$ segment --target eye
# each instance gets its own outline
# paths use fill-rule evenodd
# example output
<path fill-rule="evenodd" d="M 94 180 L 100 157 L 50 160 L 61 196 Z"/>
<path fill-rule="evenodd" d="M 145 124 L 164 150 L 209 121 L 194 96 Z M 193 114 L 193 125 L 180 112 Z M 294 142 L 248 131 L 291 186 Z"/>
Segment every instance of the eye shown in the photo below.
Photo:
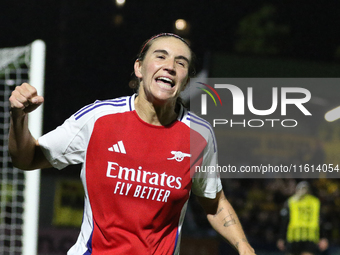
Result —
<path fill-rule="evenodd" d="M 183 61 L 177 61 L 177 64 L 183 67 L 186 67 L 186 63 Z"/>
<path fill-rule="evenodd" d="M 163 55 L 157 55 L 156 57 L 159 59 L 165 59 L 165 56 Z"/>

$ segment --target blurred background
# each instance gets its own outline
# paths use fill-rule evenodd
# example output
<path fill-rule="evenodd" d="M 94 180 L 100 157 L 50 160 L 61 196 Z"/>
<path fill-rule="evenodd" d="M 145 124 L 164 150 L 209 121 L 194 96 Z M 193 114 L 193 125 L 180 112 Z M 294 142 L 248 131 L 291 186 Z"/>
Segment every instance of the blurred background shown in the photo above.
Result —
<path fill-rule="evenodd" d="M 149 0 L 140 1 L 134 0 L 58 0 L 7 1 L 1 0 L 0 5 L 0 48 L 26 45 L 37 39 L 43 39 L 47 46 L 45 86 L 44 133 L 52 130 L 80 108 L 99 99 L 109 99 L 133 93 L 128 87 L 135 57 L 144 41 L 153 35 L 162 32 L 175 32 L 189 41 L 198 58 L 198 72 L 205 68 L 209 77 L 339 77 L 340 65 L 340 35 L 338 31 L 340 24 L 340 2 L 333 0 L 321 2 L 311 0 L 307 1 L 217 0 L 212 1 L 196 0 L 179 1 Z M 275 245 L 278 235 L 280 220 L 279 212 L 284 202 L 293 193 L 297 179 L 241 179 L 223 179 L 227 196 L 239 214 L 249 240 L 257 250 L 257 254 L 281 254 Z M 47 169 L 42 171 L 40 206 L 39 254 L 65 254 L 77 237 L 82 217 L 83 201 L 82 187 L 78 179 L 80 166 L 73 166 L 61 171 Z M 185 222 L 182 254 L 234 254 L 232 250 L 218 238 L 209 226 L 196 200 L 192 197 Z M 340 223 L 339 214 L 340 206 L 339 179 L 312 179 L 313 194 L 319 196 L 323 203 L 324 225 L 327 230 L 331 246 L 327 254 L 340 254 Z M 338 155 L 340 136 L 339 123 L 333 123 L 331 127 L 322 130 L 323 138 L 329 142 L 329 148 Z M 324 150 L 319 151 L 321 156 L 325 154 Z M 338 93 L 332 97 L 338 98 Z"/>

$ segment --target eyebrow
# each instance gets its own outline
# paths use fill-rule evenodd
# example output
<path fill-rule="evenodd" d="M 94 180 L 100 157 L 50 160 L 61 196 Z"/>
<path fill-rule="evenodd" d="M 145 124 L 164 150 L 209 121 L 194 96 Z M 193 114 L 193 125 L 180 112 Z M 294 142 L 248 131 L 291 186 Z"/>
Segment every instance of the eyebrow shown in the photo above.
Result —
<path fill-rule="evenodd" d="M 176 56 L 175 59 L 182 59 L 189 63 L 190 63 L 189 59 L 184 56 L 180 55 L 178 56 Z M 169 55 L 169 53 L 165 50 L 158 49 L 160 50 L 156 50 L 152 53 L 162 53 L 166 55 Z"/>

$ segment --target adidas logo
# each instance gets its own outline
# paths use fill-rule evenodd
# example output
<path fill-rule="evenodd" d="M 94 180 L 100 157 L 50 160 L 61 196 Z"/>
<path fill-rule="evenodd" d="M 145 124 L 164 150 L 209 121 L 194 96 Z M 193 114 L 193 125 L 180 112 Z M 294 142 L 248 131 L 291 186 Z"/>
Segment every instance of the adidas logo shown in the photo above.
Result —
<path fill-rule="evenodd" d="M 124 146 L 123 141 L 119 141 L 118 143 L 113 145 L 113 146 L 108 148 L 109 151 L 115 152 L 119 153 L 126 154 L 126 151 Z"/>

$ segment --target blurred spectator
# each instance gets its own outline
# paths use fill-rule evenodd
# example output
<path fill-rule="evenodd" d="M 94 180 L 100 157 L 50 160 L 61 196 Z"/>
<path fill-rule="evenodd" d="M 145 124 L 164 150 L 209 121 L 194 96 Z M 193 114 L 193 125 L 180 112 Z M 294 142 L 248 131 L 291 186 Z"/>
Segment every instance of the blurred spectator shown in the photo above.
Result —
<path fill-rule="evenodd" d="M 318 253 L 318 247 L 321 252 L 328 248 L 328 240 L 323 235 L 324 232 L 320 230 L 320 200 L 316 197 L 310 194 L 310 187 L 309 182 L 303 181 L 297 184 L 295 194 L 289 198 L 283 209 L 281 210 L 282 224 L 280 234 L 280 238 L 277 242 L 277 246 L 281 251 L 285 251 L 289 254 L 300 255 L 312 255 Z M 320 237 L 320 233 L 321 231 L 321 240 Z"/>
<path fill-rule="evenodd" d="M 222 179 L 224 186 L 225 192 L 237 212 L 245 230 L 249 241 L 261 250 L 272 251 L 277 250 L 276 242 L 280 235 L 280 211 L 289 197 L 295 194 L 296 183 L 300 180 L 294 179 L 277 179 Z M 320 213 L 322 220 L 322 235 L 328 236 L 329 245 L 338 246 L 340 243 L 340 187 L 338 179 L 310 179 L 310 190 L 319 198 L 322 205 Z M 207 223 L 201 208 L 194 198 L 188 205 L 190 213 L 186 215 L 192 219 L 186 219 L 185 223 L 191 222 L 196 228 L 188 228 L 186 225 L 186 236 L 207 238 L 213 236 L 212 231 L 206 231 L 211 227 Z"/>

